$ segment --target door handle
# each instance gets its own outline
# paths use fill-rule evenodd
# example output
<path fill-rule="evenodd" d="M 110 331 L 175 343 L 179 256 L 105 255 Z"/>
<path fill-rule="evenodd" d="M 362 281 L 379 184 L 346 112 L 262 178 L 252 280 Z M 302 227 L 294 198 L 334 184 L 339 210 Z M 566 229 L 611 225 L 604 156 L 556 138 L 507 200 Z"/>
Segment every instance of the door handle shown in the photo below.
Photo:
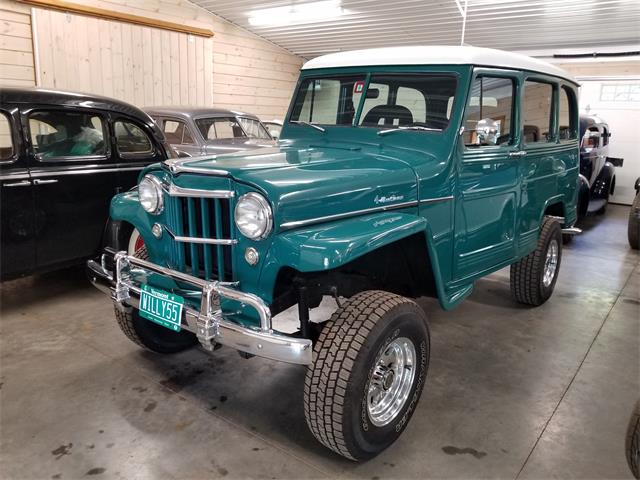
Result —
<path fill-rule="evenodd" d="M 59 181 L 56 179 L 52 179 L 46 180 L 36 179 L 33 181 L 35 185 L 40 185 L 57 183 Z"/>
<path fill-rule="evenodd" d="M 24 187 L 32 185 L 30 180 L 23 180 L 18 182 L 6 183 L 2 184 L 4 188 L 5 187 Z"/>
<path fill-rule="evenodd" d="M 523 157 L 527 155 L 527 152 L 523 150 L 519 151 L 509 152 L 509 157 Z"/>

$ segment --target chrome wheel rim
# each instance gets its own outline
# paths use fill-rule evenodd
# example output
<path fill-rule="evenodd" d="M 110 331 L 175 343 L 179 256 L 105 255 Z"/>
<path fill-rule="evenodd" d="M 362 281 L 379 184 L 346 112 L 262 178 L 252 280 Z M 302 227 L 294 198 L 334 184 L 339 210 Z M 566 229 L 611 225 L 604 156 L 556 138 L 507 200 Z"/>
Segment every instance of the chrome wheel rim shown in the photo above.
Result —
<path fill-rule="evenodd" d="M 555 276 L 557 268 L 559 247 L 556 239 L 552 239 L 549 245 L 546 255 L 544 269 L 543 284 L 546 288 L 550 286 Z"/>
<path fill-rule="evenodd" d="M 367 393 L 367 412 L 370 420 L 376 427 L 384 427 L 394 420 L 404 406 L 409 396 L 415 375 L 416 365 L 416 351 L 412 341 L 405 337 L 399 337 L 383 348 L 378 354 L 373 370 Z"/>

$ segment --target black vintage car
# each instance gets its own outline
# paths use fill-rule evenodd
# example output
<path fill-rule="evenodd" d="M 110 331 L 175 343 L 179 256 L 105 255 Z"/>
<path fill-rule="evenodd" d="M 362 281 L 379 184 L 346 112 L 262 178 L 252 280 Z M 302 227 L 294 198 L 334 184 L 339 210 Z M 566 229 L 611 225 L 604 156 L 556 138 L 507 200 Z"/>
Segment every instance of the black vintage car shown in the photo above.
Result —
<path fill-rule="evenodd" d="M 0 88 L 0 280 L 75 264 L 95 255 L 101 250 L 110 201 L 114 194 L 135 186 L 141 169 L 150 163 L 161 161 L 173 155 L 160 130 L 149 116 L 134 106 L 114 99 L 81 94 L 39 89 Z"/>
<path fill-rule="evenodd" d="M 596 115 L 580 115 L 580 136 L 581 140 L 580 151 L 580 190 L 578 204 L 578 217 L 584 217 L 588 212 L 604 213 L 610 196 L 615 192 L 615 167 L 621 167 L 624 159 L 608 157 L 609 142 L 611 135 L 608 123 Z"/>

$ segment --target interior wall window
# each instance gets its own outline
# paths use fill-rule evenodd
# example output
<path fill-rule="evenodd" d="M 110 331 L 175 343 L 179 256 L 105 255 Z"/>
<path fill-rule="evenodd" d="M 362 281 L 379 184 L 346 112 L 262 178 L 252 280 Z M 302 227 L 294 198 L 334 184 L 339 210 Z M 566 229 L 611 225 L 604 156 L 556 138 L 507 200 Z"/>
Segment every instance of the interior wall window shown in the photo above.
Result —
<path fill-rule="evenodd" d="M 576 106 L 574 96 L 565 86 L 560 89 L 559 118 L 559 136 L 560 140 L 576 139 L 578 134 L 577 127 L 575 123 L 575 118 Z"/>
<path fill-rule="evenodd" d="M 8 116 L 4 113 L 0 113 L 0 161 L 4 161 L 8 160 L 12 158 L 14 154 L 14 148 L 11 127 Z"/>
<path fill-rule="evenodd" d="M 527 80 L 524 85 L 524 92 L 522 113 L 523 117 L 523 137 L 524 143 L 529 144 L 544 142 L 550 142 L 553 138 L 553 133 L 551 130 L 551 118 L 552 108 L 553 88 L 551 84 L 535 81 Z"/>
<path fill-rule="evenodd" d="M 185 123 L 178 120 L 165 120 L 163 128 L 163 132 L 167 140 L 170 144 L 191 145 L 195 143 Z"/>
<path fill-rule="evenodd" d="M 469 147 L 475 147 L 508 144 L 512 141 L 512 120 L 515 89 L 514 79 L 486 76 L 480 76 L 475 79 L 473 83 L 465 120 L 465 128 L 463 136 L 465 145 Z"/>
<path fill-rule="evenodd" d="M 46 159 L 60 157 L 70 157 L 101 156 L 106 154 L 106 145 L 102 118 L 96 115 L 87 113 L 52 110 L 54 111 L 37 111 L 29 114 L 29 128 L 34 152 L 39 159 Z"/>
<path fill-rule="evenodd" d="M 133 123 L 125 120 L 119 120 L 115 122 L 114 127 L 118 152 L 122 154 L 150 154 L 153 150 L 152 143 L 146 133 L 139 127 Z"/>

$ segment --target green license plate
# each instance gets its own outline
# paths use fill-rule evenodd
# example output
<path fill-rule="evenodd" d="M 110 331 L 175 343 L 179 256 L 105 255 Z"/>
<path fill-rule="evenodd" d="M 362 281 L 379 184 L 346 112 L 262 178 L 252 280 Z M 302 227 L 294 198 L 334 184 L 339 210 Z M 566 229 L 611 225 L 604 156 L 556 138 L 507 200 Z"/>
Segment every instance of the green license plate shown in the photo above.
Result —
<path fill-rule="evenodd" d="M 139 310 L 142 317 L 147 319 L 171 330 L 178 332 L 181 330 L 181 318 L 184 302 L 184 298 L 143 284 L 141 287 L 141 292 Z"/>

